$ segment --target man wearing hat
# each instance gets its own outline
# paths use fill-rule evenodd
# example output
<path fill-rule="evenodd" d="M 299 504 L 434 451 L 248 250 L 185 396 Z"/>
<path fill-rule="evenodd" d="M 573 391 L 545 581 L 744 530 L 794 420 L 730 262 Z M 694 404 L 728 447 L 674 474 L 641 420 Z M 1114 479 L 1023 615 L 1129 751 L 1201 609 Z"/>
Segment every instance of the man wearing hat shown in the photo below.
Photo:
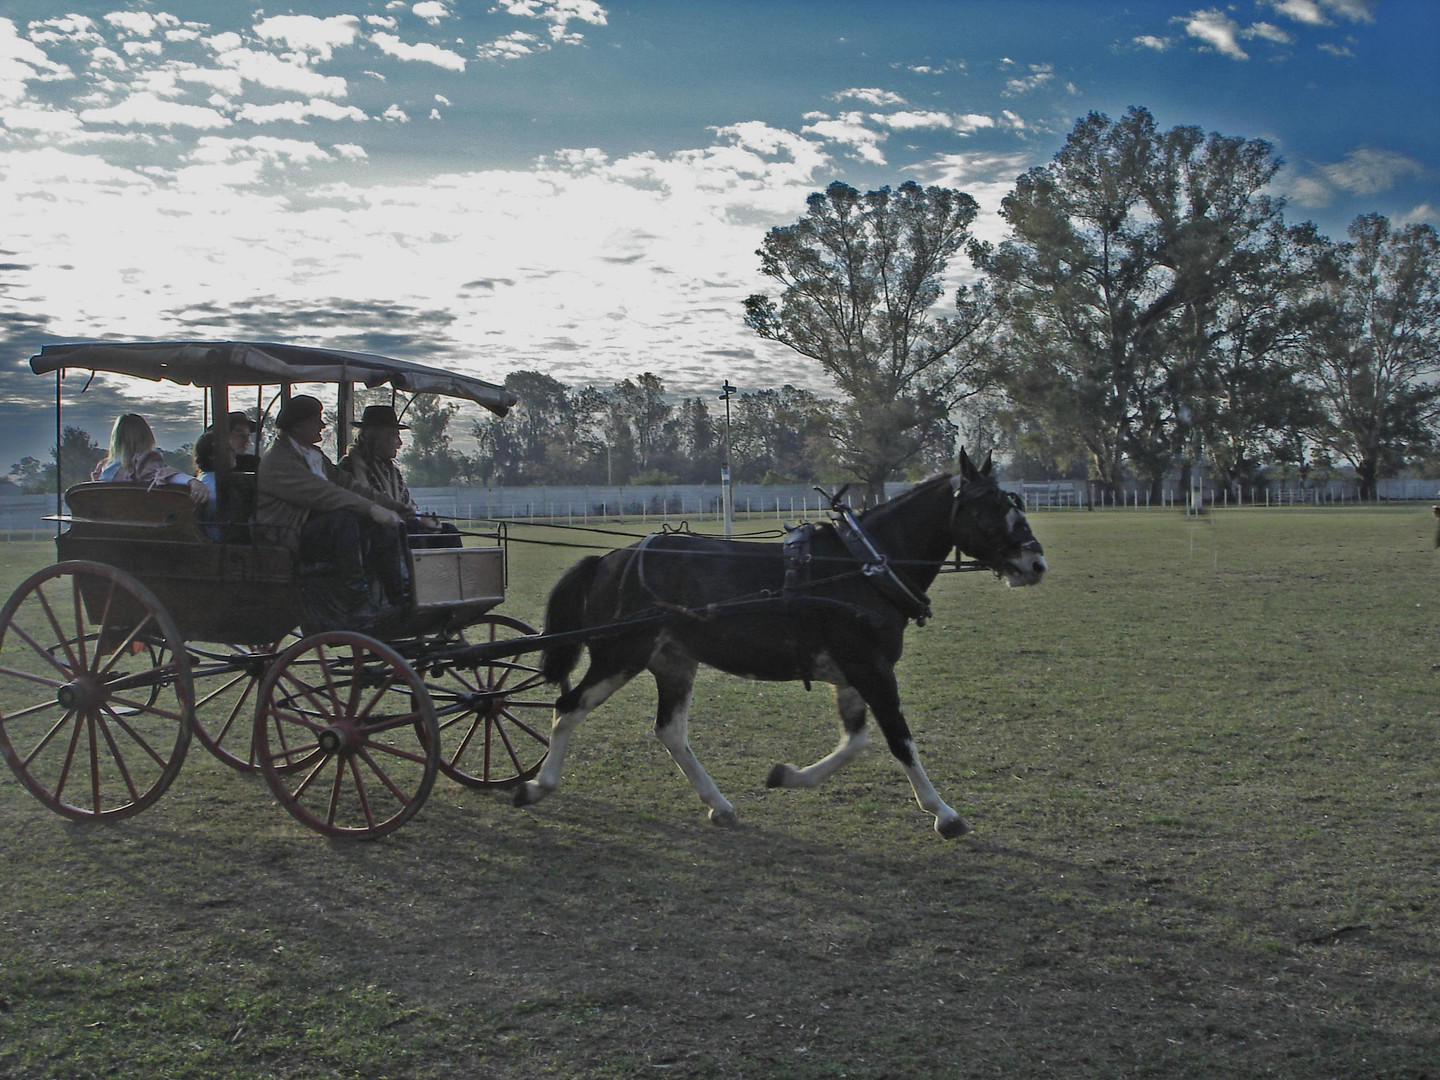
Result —
<path fill-rule="evenodd" d="M 332 463 L 318 447 L 325 426 L 321 401 L 309 395 L 296 395 L 282 406 L 276 422 L 279 434 L 259 463 L 255 523 L 307 563 L 331 563 L 342 580 L 351 616 L 359 622 L 385 614 L 371 605 L 369 583 L 365 575 L 365 553 L 391 605 L 404 604 L 408 590 L 402 519 L 408 508 L 404 503 L 355 479 Z"/>
<path fill-rule="evenodd" d="M 254 472 L 258 468 L 259 456 L 249 451 L 250 440 L 257 427 L 245 411 L 231 411 L 227 416 L 228 440 L 233 453 L 233 468 L 242 472 Z"/>
<path fill-rule="evenodd" d="M 458 547 L 463 543 L 454 525 L 440 523 L 434 515 L 422 514 L 414 500 L 395 461 L 402 442 L 400 432 L 410 428 L 401 422 L 392 405 L 370 405 L 365 408 L 360 419 L 355 422 L 357 433 L 349 452 L 339 461 L 339 467 L 364 484 L 406 505 L 405 513 L 411 548 Z"/>

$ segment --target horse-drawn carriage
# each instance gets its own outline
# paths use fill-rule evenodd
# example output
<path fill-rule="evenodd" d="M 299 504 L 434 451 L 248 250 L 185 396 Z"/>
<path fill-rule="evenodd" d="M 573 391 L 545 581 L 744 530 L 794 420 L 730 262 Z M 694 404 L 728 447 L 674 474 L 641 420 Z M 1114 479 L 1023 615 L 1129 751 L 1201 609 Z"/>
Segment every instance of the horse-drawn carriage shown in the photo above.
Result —
<path fill-rule="evenodd" d="M 585 557 L 554 587 L 542 635 L 519 620 L 490 613 L 504 598 L 507 534 L 498 526 L 469 548 L 410 551 L 414 601 L 373 634 L 327 627 L 308 597 L 322 568 L 298 565 L 286 549 L 244 529 L 209 540 L 198 528 L 184 493 L 110 483 L 73 486 L 57 543 L 60 561 L 22 582 L 0 612 L 0 749 L 26 788 L 59 813 L 90 820 L 133 815 L 160 798 L 179 770 L 192 735 L 237 770 L 258 770 L 287 811 L 322 834 L 377 836 L 399 827 L 420 809 L 439 771 L 472 786 L 513 788 L 516 806 L 530 806 L 557 788 L 568 741 L 579 722 L 642 669 L 652 672 L 660 689 L 655 731 L 719 824 L 732 823 L 736 813 L 689 749 L 688 710 L 698 664 L 761 680 L 833 683 L 843 732 L 835 752 L 805 768 L 777 764 L 766 781 L 773 787 L 814 787 L 860 753 L 869 711 L 942 837 L 962 836 L 970 825 L 941 799 L 923 771 L 901 709 L 894 673 L 908 624 L 929 615 L 926 591 L 953 550 L 1014 586 L 1038 583 L 1047 569 L 1020 502 L 961 452 L 959 475 L 937 476 L 858 516 L 835 496 L 833 522 L 796 528 L 783 544 L 723 540 L 667 530 L 605 555 Z M 53 346 L 31 360 L 37 374 L 78 367 L 207 387 L 218 427 L 225 427 L 230 386 L 335 383 L 342 446 L 355 383 L 471 399 L 502 415 L 516 400 L 500 387 L 433 368 L 361 354 L 275 345 L 199 343 Z M 566 680 L 584 647 L 590 667 L 572 690 Z"/>
<path fill-rule="evenodd" d="M 438 773 L 477 787 L 510 787 L 534 775 L 545 754 L 552 693 L 523 659 L 535 630 L 520 620 L 490 613 L 504 598 L 507 546 L 503 525 L 470 536 L 470 546 L 409 551 L 413 600 L 373 635 L 331 627 L 310 602 L 319 569 L 301 565 L 284 546 L 241 525 L 210 538 L 182 487 L 84 481 L 69 488 L 58 513 L 57 562 L 22 582 L 0 612 L 0 745 L 13 772 L 34 795 L 58 812 L 80 819 L 120 818 L 139 812 L 159 799 L 178 773 L 193 735 L 227 765 L 262 773 L 278 800 L 299 820 L 326 834 L 376 836 L 396 829 L 420 809 Z M 281 345 L 212 342 L 48 346 L 30 362 L 36 374 L 57 373 L 70 368 L 204 386 L 218 427 L 227 424 L 230 387 L 278 387 L 282 399 L 294 384 L 332 383 L 338 388 L 338 435 L 343 446 L 356 384 L 470 400 L 503 415 L 516 399 L 502 387 L 434 368 L 370 355 Z M 255 476 L 226 475 L 221 461 L 220 497 L 242 501 Z M 495 656 L 480 660 L 471 645 L 495 644 Z"/>

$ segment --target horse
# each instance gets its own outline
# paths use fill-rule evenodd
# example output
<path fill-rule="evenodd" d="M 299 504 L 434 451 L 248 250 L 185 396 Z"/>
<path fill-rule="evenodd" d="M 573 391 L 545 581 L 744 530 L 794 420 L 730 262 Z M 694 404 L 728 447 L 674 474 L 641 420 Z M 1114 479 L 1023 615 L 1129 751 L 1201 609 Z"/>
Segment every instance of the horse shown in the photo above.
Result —
<path fill-rule="evenodd" d="M 657 533 L 627 547 L 583 558 L 564 574 L 548 597 L 543 634 L 557 636 L 541 649 L 541 671 L 555 685 L 572 673 L 585 647 L 591 660 L 583 678 L 556 701 L 549 752 L 537 775 L 514 791 L 515 806 L 530 806 L 557 789 L 571 733 L 584 718 L 644 669 L 653 674 L 659 695 L 654 731 L 707 807 L 713 824 L 735 826 L 738 815 L 694 755 L 687 738 L 695 672 L 701 663 L 730 674 L 765 681 L 831 682 L 844 733 L 835 751 L 806 768 L 777 764 L 768 776 L 767 787 L 814 788 L 856 757 L 866 744 L 866 709 L 872 711 L 892 753 L 906 773 L 918 805 L 934 816 L 934 829 L 947 840 L 971 832 L 971 824 L 943 801 L 925 774 L 902 711 L 894 670 L 910 619 L 922 624 L 930 609 L 925 594 L 952 550 L 969 556 L 1011 586 L 1036 585 L 1048 570 L 1042 547 L 1031 532 L 1018 497 L 1003 491 L 993 477 L 990 454 L 978 469 L 961 450 L 959 475 L 942 474 L 857 515 L 834 498 L 835 521 L 799 527 L 781 544 L 707 538 L 684 532 Z"/>

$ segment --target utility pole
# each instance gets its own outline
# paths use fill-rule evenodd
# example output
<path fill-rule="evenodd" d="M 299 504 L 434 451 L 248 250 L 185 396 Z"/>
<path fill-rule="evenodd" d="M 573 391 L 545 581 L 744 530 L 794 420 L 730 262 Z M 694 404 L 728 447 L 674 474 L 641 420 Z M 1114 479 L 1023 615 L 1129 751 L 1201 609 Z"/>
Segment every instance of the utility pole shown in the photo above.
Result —
<path fill-rule="evenodd" d="M 722 492 L 722 503 L 724 522 L 724 534 L 727 539 L 733 535 L 733 501 L 730 466 L 731 440 L 731 429 L 730 404 L 731 396 L 737 392 L 737 388 L 729 384 L 727 379 L 722 384 L 720 399 L 725 402 L 725 446 L 721 472 Z"/>

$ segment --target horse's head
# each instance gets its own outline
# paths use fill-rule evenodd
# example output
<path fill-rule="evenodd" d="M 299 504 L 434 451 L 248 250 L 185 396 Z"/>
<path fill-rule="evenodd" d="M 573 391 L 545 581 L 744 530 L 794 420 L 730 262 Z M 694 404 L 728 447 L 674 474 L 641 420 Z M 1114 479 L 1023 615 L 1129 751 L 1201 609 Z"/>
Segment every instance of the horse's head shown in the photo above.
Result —
<path fill-rule="evenodd" d="M 962 449 L 960 457 L 960 475 L 952 480 L 953 496 L 951 531 L 957 549 L 992 570 L 1011 587 L 1031 585 L 1040 582 L 1047 569 L 1042 547 L 1031 531 L 1019 497 L 1000 488 L 998 482 L 991 477 L 992 461 L 988 453 L 982 466 L 977 468 Z"/>

